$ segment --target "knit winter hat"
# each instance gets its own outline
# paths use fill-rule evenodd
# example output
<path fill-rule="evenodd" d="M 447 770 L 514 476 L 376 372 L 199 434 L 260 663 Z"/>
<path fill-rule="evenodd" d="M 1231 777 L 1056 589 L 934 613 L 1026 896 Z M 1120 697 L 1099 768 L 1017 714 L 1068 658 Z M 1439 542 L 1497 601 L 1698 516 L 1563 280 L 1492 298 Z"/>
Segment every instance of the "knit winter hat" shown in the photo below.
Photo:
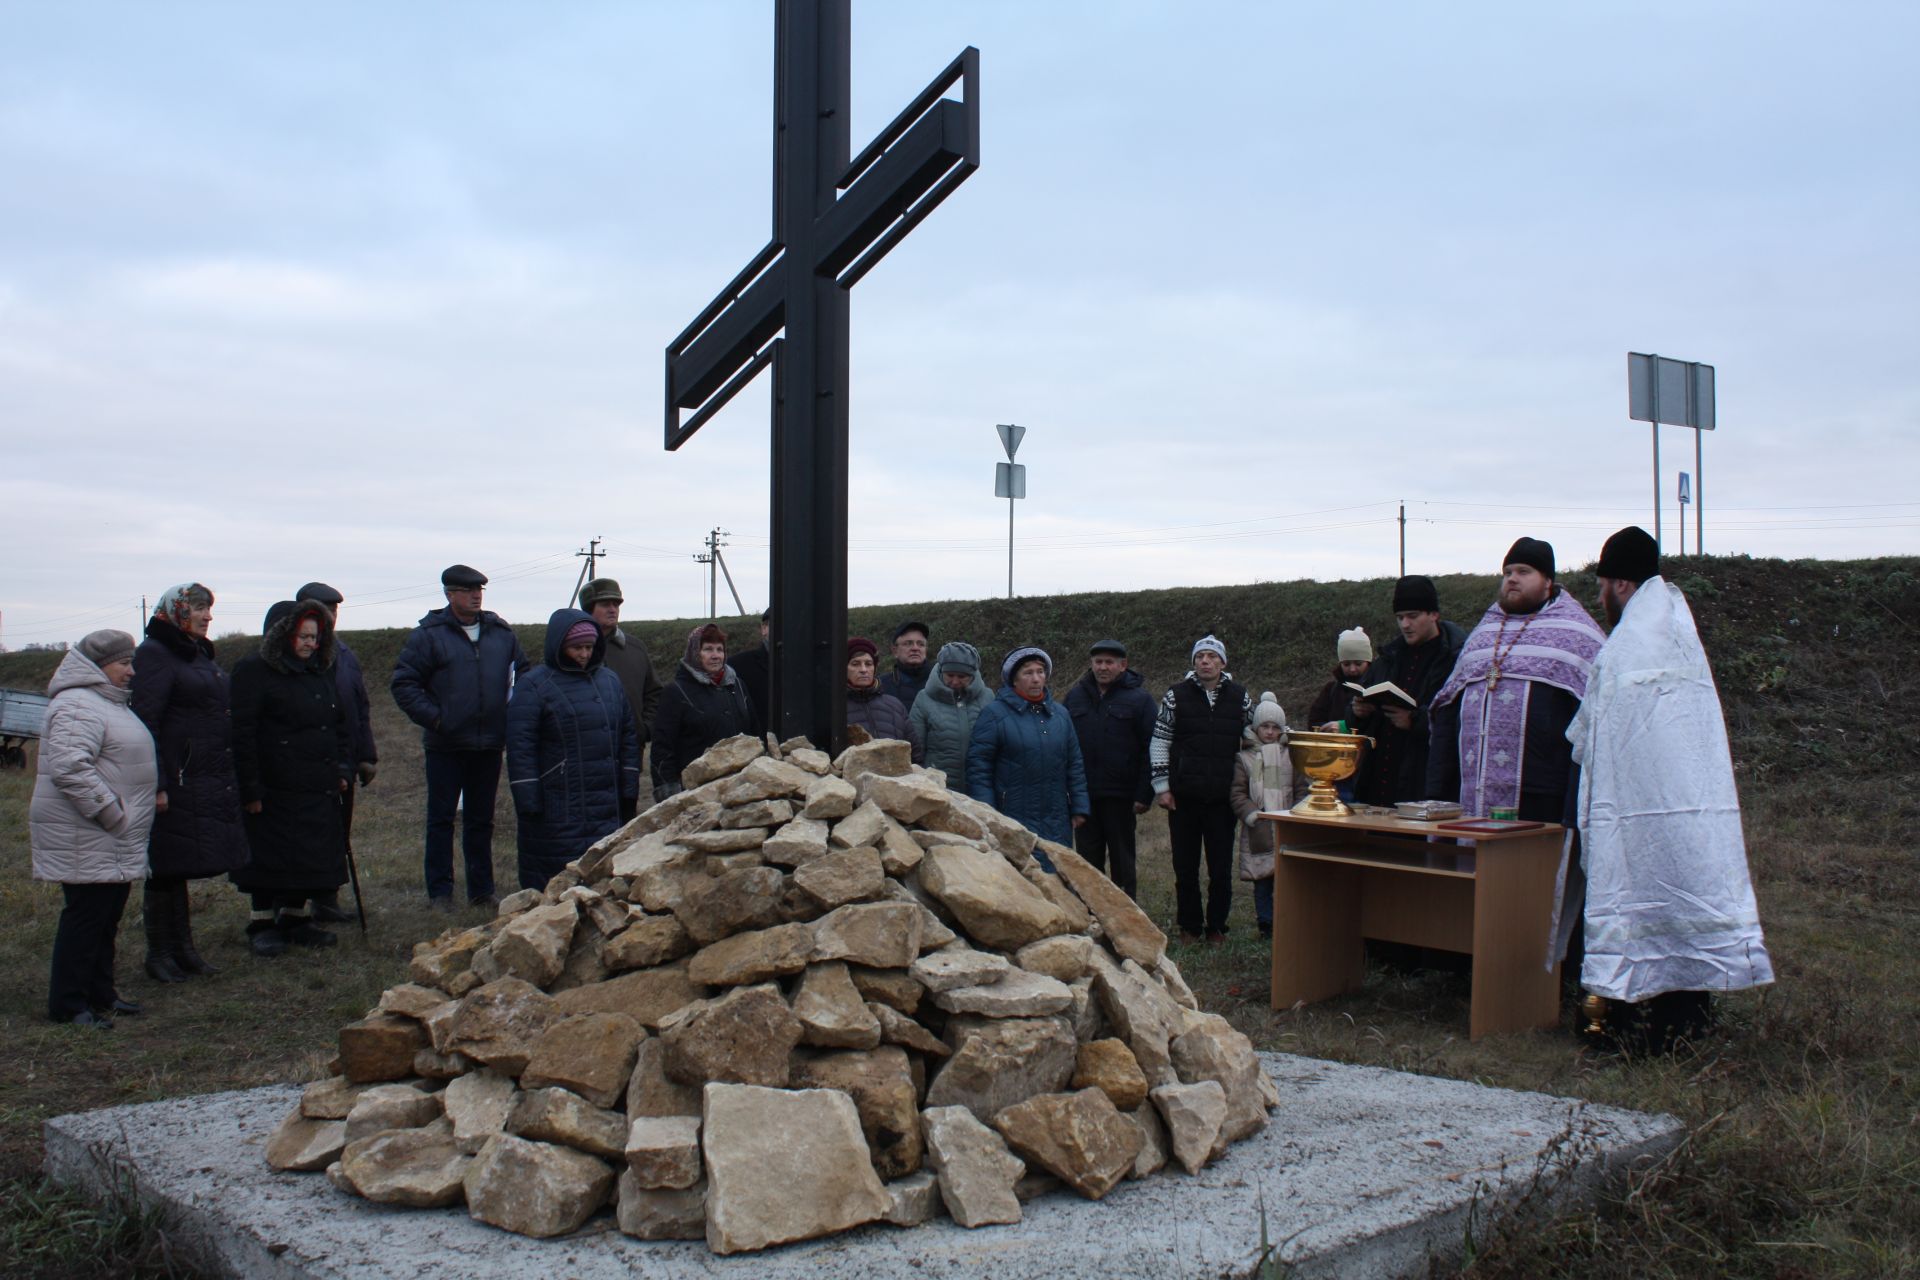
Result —
<path fill-rule="evenodd" d="M 1252 728 L 1257 729 L 1264 724 L 1276 724 L 1284 731 L 1287 727 L 1286 715 L 1275 694 L 1270 691 L 1263 693 L 1253 712 Z"/>
<path fill-rule="evenodd" d="M 1555 576 L 1555 553 L 1551 544 L 1542 540 L 1523 536 L 1514 543 L 1501 563 L 1502 569 L 1517 562 L 1534 568 L 1551 581 Z"/>
<path fill-rule="evenodd" d="M 1051 679 L 1053 666 L 1050 656 L 1042 649 L 1036 646 L 1026 646 L 1015 649 L 1008 654 L 1002 665 L 1002 682 L 1010 684 L 1019 666 L 1029 660 L 1038 659 L 1043 665 L 1047 678 Z"/>
<path fill-rule="evenodd" d="M 870 639 L 858 636 L 848 638 L 846 646 L 846 660 L 850 662 L 855 655 L 863 653 L 877 660 L 878 653 L 876 644 Z"/>
<path fill-rule="evenodd" d="M 1219 656 L 1223 664 L 1227 661 L 1227 652 L 1223 643 L 1210 633 L 1195 642 L 1190 653 L 1190 659 L 1204 651 L 1213 652 Z"/>
<path fill-rule="evenodd" d="M 977 648 L 965 642 L 955 641 L 944 644 L 937 655 L 936 666 L 941 675 L 960 672 L 978 674 L 980 663 Z"/>
<path fill-rule="evenodd" d="M 572 625 L 566 632 L 562 642 L 562 647 L 578 643 L 593 643 L 598 640 L 600 633 L 598 625 L 590 621 L 583 620 Z"/>
<path fill-rule="evenodd" d="M 135 650 L 134 637 L 123 631 L 112 629 L 103 629 L 88 634 L 76 646 L 81 655 L 98 666 L 103 667 L 114 662 L 132 660 Z"/>
<path fill-rule="evenodd" d="M 1337 661 L 1371 662 L 1374 656 L 1370 639 L 1363 628 L 1355 627 L 1339 634 L 1336 647 Z"/>

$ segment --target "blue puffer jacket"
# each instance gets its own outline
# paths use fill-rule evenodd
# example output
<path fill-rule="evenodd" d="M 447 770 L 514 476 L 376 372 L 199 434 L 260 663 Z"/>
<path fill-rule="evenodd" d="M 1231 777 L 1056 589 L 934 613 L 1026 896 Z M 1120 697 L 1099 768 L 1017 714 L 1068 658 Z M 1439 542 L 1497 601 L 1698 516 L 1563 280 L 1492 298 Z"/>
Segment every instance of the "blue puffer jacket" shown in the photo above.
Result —
<path fill-rule="evenodd" d="M 481 611 L 479 642 L 470 641 L 449 607 L 427 613 L 409 637 L 397 659 L 389 687 L 402 712 L 422 727 L 425 748 L 441 750 L 500 750 L 505 740 L 506 712 L 513 676 L 523 675 L 532 667 L 509 626 L 491 611 Z"/>
<path fill-rule="evenodd" d="M 1121 672 L 1104 696 L 1091 670 L 1068 691 L 1063 703 L 1072 718 L 1080 740 L 1091 796 L 1112 798 L 1129 798 L 1139 804 L 1152 804 L 1149 751 L 1158 708 L 1139 673 L 1129 670 Z"/>
<path fill-rule="evenodd" d="M 1072 844 L 1072 816 L 1090 813 L 1089 795 L 1078 739 L 1068 714 L 1050 695 L 1041 703 L 1028 703 L 1010 687 L 1003 687 L 976 720 L 967 756 L 968 794 L 1023 824 L 1042 837 L 1063 844 Z"/>
<path fill-rule="evenodd" d="M 507 712 L 506 766 L 517 818 L 521 886 L 539 888 L 594 841 L 619 827 L 620 800 L 637 798 L 641 747 L 631 707 L 619 679 L 603 665 L 606 637 L 597 630 L 594 651 L 585 670 L 566 663 L 561 650 L 568 628 L 592 618 L 578 609 L 560 609 L 549 618 L 545 644 L 545 663 L 518 682 Z"/>

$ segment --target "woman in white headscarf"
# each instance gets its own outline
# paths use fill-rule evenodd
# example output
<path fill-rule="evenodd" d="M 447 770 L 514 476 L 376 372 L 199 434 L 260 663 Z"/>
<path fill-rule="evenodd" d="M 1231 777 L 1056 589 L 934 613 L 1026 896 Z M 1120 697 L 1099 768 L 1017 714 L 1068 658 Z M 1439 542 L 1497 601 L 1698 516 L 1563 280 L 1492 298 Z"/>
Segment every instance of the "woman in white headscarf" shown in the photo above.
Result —
<path fill-rule="evenodd" d="M 47 688 L 51 695 L 29 812 L 33 878 L 61 884 L 65 901 L 53 946 L 48 1011 L 52 1021 L 109 1029 L 114 1014 L 137 1015 L 141 1006 L 118 995 L 114 979 L 114 942 L 131 885 L 148 875 L 147 839 L 155 817 L 157 770 L 153 738 L 129 705 L 135 647 L 133 637 L 115 629 L 90 634 L 66 654 Z"/>

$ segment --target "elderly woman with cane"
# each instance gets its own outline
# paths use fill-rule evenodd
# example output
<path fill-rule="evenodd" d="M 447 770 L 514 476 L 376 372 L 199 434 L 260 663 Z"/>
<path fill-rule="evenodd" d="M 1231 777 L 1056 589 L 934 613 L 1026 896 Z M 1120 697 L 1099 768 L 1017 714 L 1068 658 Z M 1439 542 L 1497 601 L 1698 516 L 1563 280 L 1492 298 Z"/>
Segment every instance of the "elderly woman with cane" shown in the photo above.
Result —
<path fill-rule="evenodd" d="M 131 884 L 147 877 L 147 837 L 154 821 L 158 781 L 155 748 L 150 733 L 129 706 L 135 647 L 133 637 L 115 629 L 90 634 L 66 654 L 48 687 L 50 699 L 29 813 L 33 877 L 61 885 L 65 901 L 53 946 L 48 1008 L 51 1020 L 110 1030 L 113 1014 L 138 1015 L 142 1007 L 118 995 L 114 978 L 114 942 Z"/>
<path fill-rule="evenodd" d="M 270 958 L 282 954 L 288 945 L 330 947 L 337 936 L 313 923 L 308 904 L 347 882 L 341 799 L 352 776 L 353 746 L 333 677 L 333 622 L 330 610 L 315 600 L 277 602 L 266 614 L 259 651 L 236 664 L 233 679 L 233 748 L 251 857 L 232 877 L 234 885 L 252 897 L 248 941 L 254 955 Z"/>

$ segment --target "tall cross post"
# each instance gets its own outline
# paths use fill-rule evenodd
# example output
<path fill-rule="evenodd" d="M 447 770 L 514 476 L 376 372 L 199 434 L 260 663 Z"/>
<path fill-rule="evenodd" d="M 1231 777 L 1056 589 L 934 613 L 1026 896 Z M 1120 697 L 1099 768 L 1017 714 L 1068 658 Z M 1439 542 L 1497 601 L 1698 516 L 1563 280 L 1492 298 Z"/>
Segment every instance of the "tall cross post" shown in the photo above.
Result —
<path fill-rule="evenodd" d="M 772 437 L 771 729 L 783 738 L 802 734 L 836 753 L 844 746 L 849 428 L 849 288 L 979 166 L 978 50 L 969 46 L 850 162 L 850 0 L 779 0 L 777 11 L 773 238 L 666 349 L 666 449 L 675 450 L 764 368 L 773 366 Z M 958 81 L 962 99 L 943 96 Z"/>

